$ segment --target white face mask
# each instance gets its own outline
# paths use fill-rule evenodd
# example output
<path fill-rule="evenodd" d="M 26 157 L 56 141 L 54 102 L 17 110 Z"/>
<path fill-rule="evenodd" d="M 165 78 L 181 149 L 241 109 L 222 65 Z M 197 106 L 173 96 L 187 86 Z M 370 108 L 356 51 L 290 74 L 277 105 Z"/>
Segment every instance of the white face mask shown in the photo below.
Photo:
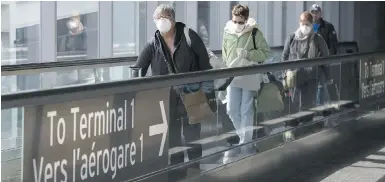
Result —
<path fill-rule="evenodd" d="M 245 26 L 245 24 L 241 25 L 239 24 L 235 24 L 234 22 L 234 30 L 238 33 L 242 32 L 244 30 Z"/>
<path fill-rule="evenodd" d="M 162 33 L 166 33 L 166 32 L 170 31 L 172 24 L 171 26 L 171 22 L 170 20 L 165 18 L 162 18 L 156 21 L 156 26 L 158 30 Z"/>
<path fill-rule="evenodd" d="M 305 35 L 307 35 L 311 32 L 312 28 L 312 27 L 305 25 L 301 25 L 300 28 L 301 33 Z"/>

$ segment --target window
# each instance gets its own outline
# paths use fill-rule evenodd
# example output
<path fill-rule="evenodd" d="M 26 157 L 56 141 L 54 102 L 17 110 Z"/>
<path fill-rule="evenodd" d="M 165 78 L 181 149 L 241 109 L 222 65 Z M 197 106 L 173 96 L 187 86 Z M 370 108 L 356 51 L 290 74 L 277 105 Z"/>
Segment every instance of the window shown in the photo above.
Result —
<path fill-rule="evenodd" d="M 99 2 L 96 1 L 92 2 L 74 2 L 76 1 L 67 2 L 57 1 L 57 59 L 58 61 L 91 59 L 99 57 L 99 48 L 98 43 L 99 38 L 98 33 L 98 20 Z M 101 69 L 83 69 L 81 70 L 63 71 L 57 72 L 57 85 L 60 86 L 87 83 L 93 83 L 102 80 L 102 73 Z"/>
<path fill-rule="evenodd" d="M 40 2 L 12 1 L 8 1 L 6 2 L 1 2 L 1 65 L 8 65 L 34 63 L 41 61 L 39 57 L 40 51 L 39 41 L 40 27 Z M 23 113 L 20 108 L 13 108 L 9 109 L 3 109 L 1 112 L 1 150 L 11 150 L 20 147 L 20 142 L 22 127 L 22 121 L 20 117 Z M 19 90 L 23 90 L 28 86 L 24 83 L 28 80 L 31 87 L 35 88 L 39 85 L 37 84 L 38 76 L 22 75 L 19 76 L 15 75 L 13 76 L 1 76 L 1 90 L 3 94 L 15 92 Z"/>
<path fill-rule="evenodd" d="M 40 2 L 32 2 L 8 1 L 6 2 L 1 2 L 1 47 L 2 45 L 1 63 L 2 65 L 17 64 L 34 63 L 39 61 L 39 36 L 40 14 Z"/>
<path fill-rule="evenodd" d="M 136 35 L 138 34 L 137 30 L 137 26 L 139 26 L 139 22 L 137 21 L 138 17 L 138 13 L 137 8 L 140 2 L 130 1 L 113 1 L 113 50 L 113 57 L 128 56 L 134 56 L 138 54 L 136 50 L 136 46 L 138 46 L 136 42 Z"/>
<path fill-rule="evenodd" d="M 57 1 L 57 55 L 58 61 L 71 60 L 83 59 L 98 58 L 98 18 L 99 2 L 96 1 L 94 2 L 89 1 L 85 2 L 77 2 L 73 1 L 71 2 Z"/>

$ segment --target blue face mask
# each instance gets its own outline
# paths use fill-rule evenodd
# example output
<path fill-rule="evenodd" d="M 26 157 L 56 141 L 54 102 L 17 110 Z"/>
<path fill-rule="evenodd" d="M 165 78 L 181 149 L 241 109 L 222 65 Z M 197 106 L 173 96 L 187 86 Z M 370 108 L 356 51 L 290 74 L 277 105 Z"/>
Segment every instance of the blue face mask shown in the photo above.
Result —
<path fill-rule="evenodd" d="M 319 27 L 320 27 L 320 24 L 313 24 L 313 28 L 314 32 L 317 32 Z"/>

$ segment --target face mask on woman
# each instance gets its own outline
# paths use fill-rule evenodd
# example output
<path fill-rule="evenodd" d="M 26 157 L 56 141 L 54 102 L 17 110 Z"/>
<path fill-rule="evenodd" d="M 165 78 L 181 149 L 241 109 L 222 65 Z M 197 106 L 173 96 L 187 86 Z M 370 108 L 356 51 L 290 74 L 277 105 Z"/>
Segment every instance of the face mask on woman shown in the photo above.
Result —
<path fill-rule="evenodd" d="M 158 19 L 160 20 L 156 20 L 156 26 L 158 30 L 162 33 L 166 33 L 166 32 L 170 31 L 171 27 L 171 21 L 169 19 L 163 18 Z"/>
<path fill-rule="evenodd" d="M 301 33 L 305 35 L 307 35 L 311 32 L 312 28 L 311 26 L 305 25 L 301 25 L 300 28 Z"/>
<path fill-rule="evenodd" d="M 245 26 L 245 24 L 241 24 L 243 25 L 235 23 L 234 23 L 233 27 L 234 25 L 234 30 L 238 33 L 242 32 L 244 30 Z"/>

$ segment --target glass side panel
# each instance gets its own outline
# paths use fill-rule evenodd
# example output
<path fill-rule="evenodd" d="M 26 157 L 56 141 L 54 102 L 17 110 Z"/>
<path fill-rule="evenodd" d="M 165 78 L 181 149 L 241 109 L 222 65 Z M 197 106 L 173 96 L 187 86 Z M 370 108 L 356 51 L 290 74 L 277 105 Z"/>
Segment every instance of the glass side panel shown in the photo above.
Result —
<path fill-rule="evenodd" d="M 33 180 L 33 159 L 37 160 L 37 165 L 41 165 L 41 157 L 44 157 L 44 163 L 67 162 L 63 167 L 68 179 L 72 179 L 75 168 L 75 179 L 86 178 L 93 181 L 116 181 L 132 179 L 171 167 L 178 168 L 162 176 L 165 181 L 183 179 L 271 148 L 323 129 L 324 125 L 312 125 L 336 113 L 348 111 L 358 98 L 341 96 L 347 90 L 340 85 L 351 77 L 344 77 L 341 73 L 341 64 L 277 71 L 271 73 L 240 76 L 233 78 L 226 90 L 212 91 L 224 85 L 228 78 L 162 88 L 67 102 L 42 105 L 2 110 L 2 162 L 4 179 L 19 178 L 22 172 L 24 180 Z M 84 169 L 85 162 L 93 153 L 101 159 L 93 166 L 98 166 L 85 173 Z M 356 86 L 347 84 L 349 94 L 357 90 Z M 56 177 L 61 180 L 65 178 L 64 172 L 59 172 Z M 21 172 L 21 164 L 25 165 Z M 296 132 L 301 127 L 306 128 Z M 182 164 L 188 167 L 180 168 Z M 127 168 L 132 173 L 126 173 Z M 217 154 L 224 151 L 223 155 Z M 315 127 L 303 127 L 310 125 Z M 101 175 L 106 173 L 108 177 Z"/>
<path fill-rule="evenodd" d="M 117 66 L 101 68 L 89 69 L 74 70 L 70 70 L 51 72 L 46 72 L 35 74 L 23 75 L 19 75 L 1 76 L 2 80 L 2 94 L 8 94 L 22 91 L 35 90 L 46 89 L 50 89 L 65 86 L 72 86 L 84 84 L 92 84 L 102 82 L 117 81 L 121 80 L 130 79 L 131 77 L 129 74 L 129 67 L 135 64 L 135 62 L 133 62 L 123 66 Z M 222 57 L 219 53 L 218 57 Z M 152 73 L 147 73 L 150 75 Z"/>
<path fill-rule="evenodd" d="M 102 82 L 106 82 L 124 80 L 132 78 L 129 74 L 130 66 L 134 65 L 134 61 L 133 63 L 122 66 L 115 66 L 111 67 L 90 69 L 74 70 L 65 71 L 47 72 L 35 74 L 21 75 L 1 76 L 2 80 L 2 94 L 9 94 L 24 91 L 28 91 L 45 89 L 49 89 L 66 86 L 73 86 L 87 84 L 93 84 Z"/>

